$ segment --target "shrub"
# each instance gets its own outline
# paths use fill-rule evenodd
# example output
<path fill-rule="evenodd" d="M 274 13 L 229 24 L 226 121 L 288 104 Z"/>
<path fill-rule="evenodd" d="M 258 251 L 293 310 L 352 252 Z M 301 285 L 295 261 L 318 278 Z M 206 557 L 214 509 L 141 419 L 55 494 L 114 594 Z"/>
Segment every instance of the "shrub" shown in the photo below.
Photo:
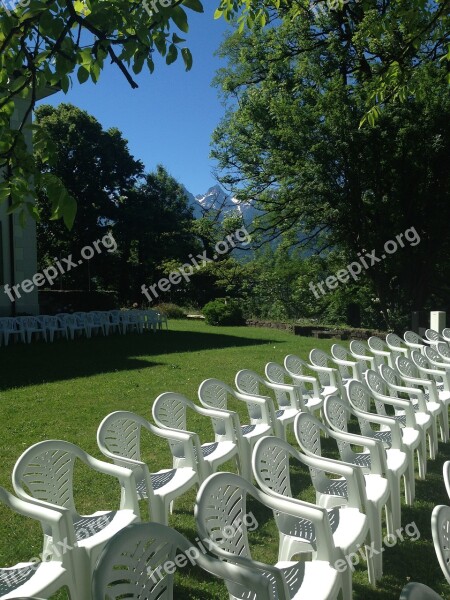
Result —
<path fill-rule="evenodd" d="M 154 310 L 158 311 L 159 313 L 164 314 L 167 318 L 172 319 L 182 319 L 186 318 L 186 311 L 179 306 L 173 303 L 162 303 L 154 307 Z"/>
<path fill-rule="evenodd" d="M 244 320 L 242 311 L 237 301 L 228 299 L 216 299 L 206 304 L 202 311 L 208 324 L 221 326 L 228 325 L 240 325 L 244 324 Z"/>

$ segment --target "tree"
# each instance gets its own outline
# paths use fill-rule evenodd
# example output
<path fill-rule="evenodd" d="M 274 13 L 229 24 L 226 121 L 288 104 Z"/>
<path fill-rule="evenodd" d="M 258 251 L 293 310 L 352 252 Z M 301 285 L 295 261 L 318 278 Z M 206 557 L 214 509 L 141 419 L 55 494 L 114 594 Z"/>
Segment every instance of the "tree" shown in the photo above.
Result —
<path fill-rule="evenodd" d="M 43 215 L 37 226 L 37 233 L 39 260 L 41 264 L 52 263 L 55 257 L 79 255 L 81 249 L 103 236 L 110 228 L 114 230 L 118 227 L 123 199 L 143 175 L 143 164 L 132 157 L 121 132 L 114 128 L 105 131 L 94 117 L 70 104 L 61 104 L 57 109 L 45 104 L 36 110 L 36 122 L 42 129 L 53 148 L 54 160 L 51 166 L 45 160 L 46 154 L 39 148 L 36 152 L 36 164 L 41 173 L 49 173 L 59 179 L 77 203 L 78 213 L 71 231 L 52 217 L 52 204 L 43 189 L 39 189 L 37 206 Z M 98 255 L 94 264 L 88 266 L 99 276 L 103 286 L 107 286 L 114 271 L 111 267 L 112 256 Z M 65 287 L 84 289 L 86 280 L 85 268 L 71 271 L 65 275 Z"/>
<path fill-rule="evenodd" d="M 218 82 L 234 104 L 213 136 L 213 156 L 218 159 L 222 183 L 232 186 L 243 201 L 253 201 L 267 213 L 258 230 L 276 235 L 286 230 L 302 231 L 321 250 L 338 246 L 344 250 L 344 261 L 358 260 L 358 252 L 375 250 L 381 256 L 383 244 L 414 225 L 421 237 L 420 245 L 404 247 L 387 260 L 365 271 L 379 300 L 386 323 L 392 324 L 394 307 L 400 306 L 403 312 L 424 307 L 431 296 L 445 298 L 445 288 L 437 286 L 439 271 L 448 274 L 448 239 L 442 230 L 449 217 L 450 171 L 447 158 L 450 150 L 450 103 L 444 66 L 436 66 L 433 61 L 417 66 L 417 82 L 421 93 L 402 102 L 392 101 L 385 109 L 374 126 L 360 129 L 359 125 L 372 90 L 372 81 L 358 78 L 354 65 L 360 60 L 351 44 L 341 43 L 341 25 L 333 16 L 322 24 L 334 45 L 311 44 L 311 30 L 301 20 L 286 22 L 246 38 L 231 36 L 222 48 L 222 54 L 229 58 L 230 66 L 219 73 Z"/>
<path fill-rule="evenodd" d="M 75 0 L 26 0 L 18 3 L 13 10 L 0 6 L 0 164 L 5 180 L 0 186 L 0 201 L 8 201 L 11 211 L 29 212 L 34 218 L 38 217 L 32 202 L 27 199 L 32 181 L 45 188 L 52 203 L 52 213 L 55 218 L 63 218 L 68 228 L 72 225 L 76 210 L 76 203 L 56 176 L 50 173 L 41 174 L 25 143 L 24 128 L 40 93 L 48 87 L 58 87 L 66 93 L 75 74 L 81 84 L 90 79 L 96 83 L 108 60 L 121 71 L 132 88 L 138 87 L 131 73 L 138 74 L 145 67 L 151 73 L 155 67 L 154 58 L 155 49 L 170 65 L 181 55 L 188 70 L 192 65 L 192 56 L 183 39 L 171 29 L 174 24 L 182 33 L 188 32 L 188 20 L 184 7 L 202 13 L 203 7 L 200 0 Z M 386 102 L 391 97 L 403 98 L 409 89 L 415 89 L 415 67 L 422 57 L 431 57 L 436 61 L 450 57 L 447 49 L 448 37 L 448 9 L 450 0 L 394 2 L 379 0 L 344 1 L 297 0 L 219 0 L 216 15 L 238 23 L 240 28 L 259 28 L 277 19 L 305 24 L 310 28 L 313 45 L 325 45 L 339 53 L 339 40 L 352 47 L 359 62 L 358 74 L 373 77 L 375 82 L 369 100 L 374 105 L 368 117 L 372 122 L 379 111 L 378 102 Z M 316 18 L 321 19 L 324 14 L 335 18 L 341 33 L 337 40 L 317 32 Z M 14 100 L 18 96 L 27 99 L 28 107 L 24 119 L 17 129 L 11 128 Z M 34 128 L 35 143 L 50 162 L 51 152 L 42 130 Z"/>

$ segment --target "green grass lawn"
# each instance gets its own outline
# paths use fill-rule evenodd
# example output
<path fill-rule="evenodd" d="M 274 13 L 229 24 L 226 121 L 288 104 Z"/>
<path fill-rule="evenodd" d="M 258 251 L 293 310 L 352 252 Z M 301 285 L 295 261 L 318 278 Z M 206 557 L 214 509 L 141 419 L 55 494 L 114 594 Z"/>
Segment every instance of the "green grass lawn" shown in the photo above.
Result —
<path fill-rule="evenodd" d="M 114 410 L 130 410 L 150 419 L 152 402 L 163 391 L 177 391 L 196 401 L 198 385 L 207 377 L 216 377 L 232 385 L 238 369 L 249 368 L 263 373 L 266 361 L 283 362 L 285 354 L 294 353 L 306 358 L 313 347 L 329 350 L 332 341 L 301 338 L 276 330 L 239 327 L 214 328 L 202 322 L 170 321 L 170 330 L 155 334 L 116 336 L 50 344 L 38 343 L 0 348 L 1 365 L 0 400 L 2 420 L 0 456 L 0 484 L 11 491 L 11 473 L 17 457 L 32 444 L 45 439 L 64 439 L 75 443 L 96 457 L 102 458 L 96 444 L 96 432 L 101 419 Z M 436 504 L 448 503 L 442 476 L 442 463 L 450 458 L 450 444 L 440 444 L 438 459 L 429 463 L 426 482 L 416 481 L 416 501 L 413 509 L 402 505 L 402 525 L 415 522 L 420 532 L 420 539 L 413 542 L 409 538 L 384 552 L 384 577 L 375 590 L 368 583 L 365 565 L 359 565 L 354 576 L 354 600 L 384 600 L 397 599 L 403 586 L 410 580 L 426 583 L 448 599 L 450 590 L 440 570 L 433 548 L 430 523 L 431 511 Z M 5 566 L 29 559 L 41 552 L 41 530 L 38 524 L 17 516 L 0 506 L 0 565 Z M 118 505 L 118 485 L 107 478 L 81 468 L 76 472 L 75 483 L 76 501 L 80 512 L 114 508 Z M 278 535 L 270 512 L 250 503 L 249 507 L 260 525 L 251 536 L 253 558 L 268 562 L 277 560 Z M 185 570 L 179 576 L 185 591 L 184 597 L 207 600 L 227 598 L 224 586 L 195 569 Z M 184 496 L 176 505 L 170 524 L 194 541 L 196 535 L 193 511 L 195 492 Z M 144 457 L 152 470 L 171 467 L 171 459 L 166 443 L 158 438 L 143 438 Z M 299 497 L 313 502 L 314 496 L 307 472 L 296 468 Z M 209 422 L 198 418 L 188 422 L 188 427 L 198 432 L 203 442 L 213 440 Z M 243 407 L 232 406 L 244 417 Z"/>

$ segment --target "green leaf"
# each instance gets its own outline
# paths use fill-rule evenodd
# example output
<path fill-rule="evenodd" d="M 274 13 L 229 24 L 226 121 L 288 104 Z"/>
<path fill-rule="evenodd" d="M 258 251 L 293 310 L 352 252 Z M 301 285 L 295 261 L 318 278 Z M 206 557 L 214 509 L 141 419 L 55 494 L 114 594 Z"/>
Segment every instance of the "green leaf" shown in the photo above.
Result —
<path fill-rule="evenodd" d="M 80 66 L 77 73 L 78 80 L 80 83 L 81 84 L 85 83 L 89 78 L 89 72 L 84 66 Z"/>
<path fill-rule="evenodd" d="M 189 49 L 184 47 L 181 51 L 183 60 L 186 68 L 186 71 L 188 71 L 192 68 L 193 62 L 193 58 L 191 53 Z"/>
<path fill-rule="evenodd" d="M 180 6 L 176 6 L 172 11 L 170 16 L 179 29 L 185 33 L 189 31 L 188 21 L 187 16 L 184 10 Z"/>
<path fill-rule="evenodd" d="M 183 5 L 188 8 L 196 12 L 203 13 L 204 9 L 202 3 L 198 0 L 184 0 Z"/>
<path fill-rule="evenodd" d="M 176 60 L 178 56 L 178 51 L 177 47 L 173 44 L 170 44 L 168 54 L 167 53 L 166 61 L 167 65 L 169 65 L 176 61 Z"/>

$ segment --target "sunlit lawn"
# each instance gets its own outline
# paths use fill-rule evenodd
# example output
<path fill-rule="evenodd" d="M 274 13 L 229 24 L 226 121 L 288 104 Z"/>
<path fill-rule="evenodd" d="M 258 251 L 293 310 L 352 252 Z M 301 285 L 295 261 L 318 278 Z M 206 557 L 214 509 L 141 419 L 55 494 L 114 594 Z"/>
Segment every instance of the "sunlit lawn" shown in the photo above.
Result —
<path fill-rule="evenodd" d="M 207 377 L 216 377 L 232 385 L 237 370 L 248 367 L 262 373 L 269 359 L 282 363 L 285 355 L 294 353 L 306 358 L 313 346 L 329 350 L 332 341 L 298 337 L 275 330 L 238 327 L 214 328 L 201 322 L 171 321 L 169 331 L 104 338 L 80 339 L 73 342 L 57 341 L 53 345 L 41 343 L 0 348 L 1 364 L 0 398 L 2 415 L 0 484 L 11 490 L 11 472 L 17 458 L 30 445 L 44 439 L 66 439 L 101 459 L 96 443 L 96 430 L 102 418 L 112 411 L 122 409 L 136 412 L 151 420 L 152 401 L 163 391 L 178 391 L 196 401 L 198 385 Z M 440 445 L 438 459 L 430 463 L 426 482 L 416 481 L 417 497 L 413 509 L 403 505 L 402 525 L 415 522 L 421 533 L 419 541 L 406 540 L 384 551 L 384 577 L 376 590 L 369 586 L 364 565 L 358 566 L 354 577 L 354 599 L 397 599 L 403 586 L 409 579 L 426 583 L 448 599 L 450 590 L 444 580 L 436 559 L 431 538 L 430 517 L 434 505 L 447 502 L 442 476 L 442 463 L 450 457 L 450 445 Z M 0 565 L 7 566 L 32 558 L 41 552 L 41 531 L 39 525 L 0 507 Z M 76 475 L 76 500 L 80 512 L 114 508 L 118 503 L 118 485 L 106 478 L 80 468 Z M 278 536 L 270 512 L 249 504 L 260 525 L 251 536 L 253 558 L 269 562 L 277 560 Z M 185 591 L 184 597 L 207 600 L 227 598 L 225 586 L 192 568 L 180 574 Z M 195 492 L 184 496 L 176 505 L 170 523 L 194 542 L 196 535 L 193 513 Z M 143 440 L 144 456 L 152 470 L 169 467 L 172 463 L 165 441 L 152 438 Z M 315 498 L 307 472 L 296 470 L 300 496 L 308 501 Z M 213 439 L 209 422 L 198 418 L 188 422 L 188 427 L 200 433 L 203 442 Z M 232 406 L 244 417 L 242 407 Z"/>

